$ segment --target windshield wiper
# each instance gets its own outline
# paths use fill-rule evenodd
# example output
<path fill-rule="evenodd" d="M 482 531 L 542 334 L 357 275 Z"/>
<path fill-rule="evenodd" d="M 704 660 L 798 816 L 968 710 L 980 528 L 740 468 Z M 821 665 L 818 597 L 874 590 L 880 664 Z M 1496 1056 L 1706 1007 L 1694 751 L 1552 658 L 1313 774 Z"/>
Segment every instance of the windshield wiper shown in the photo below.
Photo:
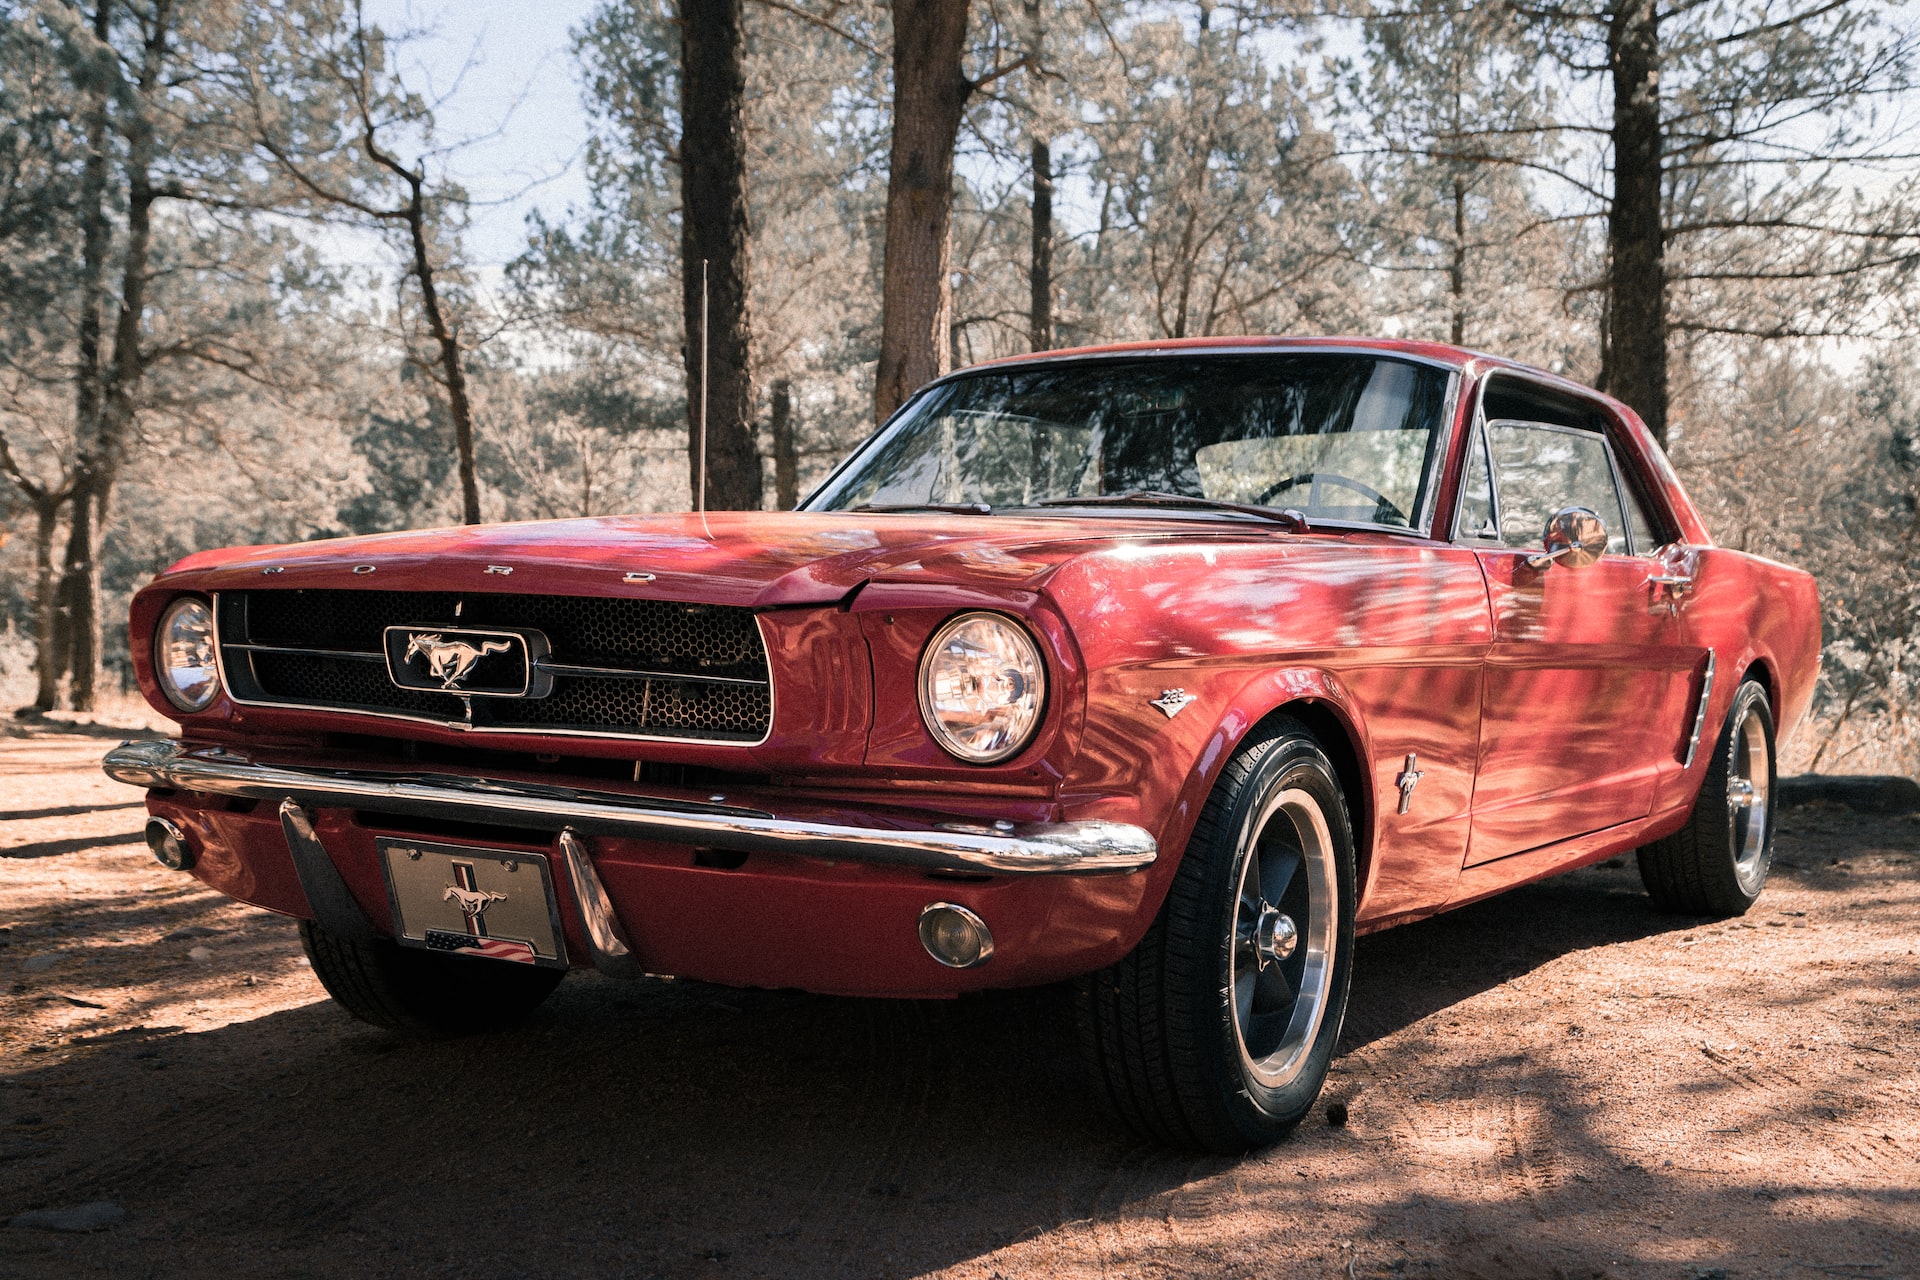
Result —
<path fill-rule="evenodd" d="M 1231 511 L 1288 525 L 1296 532 L 1309 532 L 1309 524 L 1304 514 L 1293 508 L 1277 508 L 1147 490 L 1132 490 L 1116 494 L 1044 499 L 1029 505 L 1043 507 L 1066 506 L 1118 506 L 1137 505 Z"/>
<path fill-rule="evenodd" d="M 846 509 L 853 512 L 892 513 L 928 511 L 949 513 L 989 515 L 993 513 L 993 507 L 987 503 L 951 503 L 925 502 L 921 503 L 880 504 L 863 504 Z"/>

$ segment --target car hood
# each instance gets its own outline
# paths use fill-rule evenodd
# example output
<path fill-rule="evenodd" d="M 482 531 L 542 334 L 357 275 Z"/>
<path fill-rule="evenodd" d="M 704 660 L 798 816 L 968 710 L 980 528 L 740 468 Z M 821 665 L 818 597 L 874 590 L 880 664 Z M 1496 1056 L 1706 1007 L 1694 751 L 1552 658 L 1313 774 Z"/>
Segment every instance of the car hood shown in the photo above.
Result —
<path fill-rule="evenodd" d="M 762 607 L 836 602 L 864 582 L 909 580 L 1032 589 L 1064 559 L 1102 544 L 1209 534 L 1190 525 L 1170 530 L 1166 521 L 1120 517 L 1079 518 L 912 514 L 719 512 L 706 514 L 618 516 L 449 528 L 203 552 L 186 558 L 168 569 L 159 582 L 206 590 L 345 587 L 421 591 L 461 590 L 566 594 L 632 594 Z M 1221 528 L 1215 536 L 1245 538 L 1251 530 Z"/>

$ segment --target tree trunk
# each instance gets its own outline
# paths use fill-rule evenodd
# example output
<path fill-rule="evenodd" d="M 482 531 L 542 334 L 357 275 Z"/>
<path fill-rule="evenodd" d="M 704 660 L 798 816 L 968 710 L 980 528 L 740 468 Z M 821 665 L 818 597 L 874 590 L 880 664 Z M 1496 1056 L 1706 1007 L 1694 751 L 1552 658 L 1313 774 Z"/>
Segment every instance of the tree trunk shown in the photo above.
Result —
<path fill-rule="evenodd" d="M 446 389 L 456 445 L 457 469 L 462 501 L 462 523 L 472 526 L 482 521 L 477 484 L 473 420 L 456 325 L 449 322 L 439 300 L 435 272 L 429 252 L 425 221 L 422 171 L 406 172 L 411 195 L 405 213 L 414 261 L 414 273 L 421 288 L 423 311 L 437 348 L 440 377 Z"/>
<path fill-rule="evenodd" d="M 1049 141 L 1035 137 L 1031 147 L 1032 186 L 1030 285 L 1030 346 L 1033 351 L 1050 350 L 1054 344 L 1052 307 L 1053 195 L 1053 177 Z"/>
<path fill-rule="evenodd" d="M 85 671 L 86 699 L 91 706 L 93 673 L 98 661 L 97 547 L 94 493 L 104 435 L 105 371 L 102 353 L 107 261 L 112 235 L 107 187 L 111 143 L 107 85 L 89 85 L 90 102 L 85 124 L 87 149 L 80 196 L 83 227 L 80 314 L 77 321 L 75 375 L 76 449 L 74 482 L 70 497 L 73 513 L 57 596 L 58 617 L 41 634 L 41 699 L 67 670 L 75 671 L 77 688 Z M 111 31 L 112 0 L 99 0 L 92 21 L 93 36 L 104 45 Z"/>
<path fill-rule="evenodd" d="M 1656 0 L 1617 0 L 1607 35 L 1613 94 L 1612 148 L 1614 160 L 1614 183 L 1609 223 L 1607 391 L 1637 411 L 1662 446 L 1666 444 L 1668 403 L 1664 244 L 1665 232 L 1662 205 L 1662 135 L 1659 98 L 1660 49 Z"/>
<path fill-rule="evenodd" d="M 60 503 L 59 498 L 49 494 L 35 498 L 36 517 L 34 605 L 38 686 L 34 707 L 42 712 L 52 710 L 57 702 L 57 689 L 62 663 L 55 643 L 56 623 L 56 581 L 53 569 L 53 553 Z"/>
<path fill-rule="evenodd" d="M 134 427 L 138 394 L 147 367 L 140 346 L 149 264 L 153 205 L 161 197 L 152 184 L 151 169 L 156 141 L 147 107 L 160 91 L 170 32 L 171 0 L 157 0 L 151 12 L 134 104 L 128 112 L 126 237 L 111 364 L 107 371 L 101 427 L 90 469 L 83 466 L 74 492 L 69 547 L 70 567 L 76 547 L 84 554 L 70 598 L 72 613 L 68 623 L 72 655 L 69 703 L 74 710 L 94 710 L 102 656 L 99 577 L 99 560 L 119 469 L 124 462 Z"/>
<path fill-rule="evenodd" d="M 1449 286 L 1452 314 L 1451 318 L 1450 341 L 1456 347 L 1463 345 L 1465 336 L 1465 264 L 1466 255 L 1465 182 L 1457 174 L 1452 181 L 1454 235 L 1453 253 L 1449 271 Z"/>
<path fill-rule="evenodd" d="M 953 160 L 963 109 L 973 87 L 961 68 L 971 0 L 897 0 L 893 7 L 893 116 L 884 253 L 882 339 L 874 396 L 875 421 L 884 421 L 920 385 L 948 371 L 952 299 L 950 276 Z"/>
<path fill-rule="evenodd" d="M 792 417 L 790 383 L 783 377 L 772 384 L 771 436 L 774 461 L 777 507 L 781 510 L 793 510 L 799 500 L 797 474 L 797 451 Z"/>
<path fill-rule="evenodd" d="M 681 15 L 681 94 L 682 264 L 686 378 L 690 434 L 690 490 L 699 506 L 703 446 L 706 509 L 755 510 L 762 506 L 763 482 L 755 435 L 748 283 L 749 278 L 746 146 L 743 123 L 744 0 L 683 0 Z M 704 401 L 705 439 L 701 440 Z"/>

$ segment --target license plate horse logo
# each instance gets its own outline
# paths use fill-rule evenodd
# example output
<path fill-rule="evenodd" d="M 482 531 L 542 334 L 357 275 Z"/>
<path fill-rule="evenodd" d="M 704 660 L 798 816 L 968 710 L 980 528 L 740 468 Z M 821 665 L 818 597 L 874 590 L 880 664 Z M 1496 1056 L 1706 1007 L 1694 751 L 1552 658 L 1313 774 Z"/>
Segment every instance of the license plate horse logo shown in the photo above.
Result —
<path fill-rule="evenodd" d="M 507 894 L 467 888 L 449 884 L 445 889 L 442 900 L 456 902 L 463 914 L 476 922 L 492 903 L 506 900 Z"/>
<path fill-rule="evenodd" d="M 508 652 L 513 646 L 505 640 L 484 640 L 477 646 L 462 640 L 446 641 L 440 633 L 413 633 L 410 637 L 403 661 L 410 662 L 416 656 L 426 656 L 430 676 L 442 681 L 442 689 L 454 690 L 466 679 L 480 659 L 486 655 Z"/>

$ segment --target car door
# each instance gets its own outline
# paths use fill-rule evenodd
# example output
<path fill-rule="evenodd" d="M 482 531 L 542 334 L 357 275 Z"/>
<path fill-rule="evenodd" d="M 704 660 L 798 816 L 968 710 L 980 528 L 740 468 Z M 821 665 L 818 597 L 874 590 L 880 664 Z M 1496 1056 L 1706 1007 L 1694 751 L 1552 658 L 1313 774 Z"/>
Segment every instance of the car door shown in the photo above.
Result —
<path fill-rule="evenodd" d="M 1602 430 L 1498 418 L 1482 422 L 1471 443 L 1462 529 L 1482 537 L 1475 550 L 1486 579 L 1493 630 L 1483 685 L 1482 734 L 1466 865 L 1483 863 L 1647 816 L 1659 776 L 1673 761 L 1689 694 L 1693 649 L 1686 643 L 1685 622 L 1655 579 L 1662 563 L 1634 553 L 1634 538 L 1652 539 Z M 1535 564 L 1547 518 L 1569 505 L 1597 511 L 1609 534 L 1607 550 L 1596 562 L 1575 568 L 1561 563 Z"/>

